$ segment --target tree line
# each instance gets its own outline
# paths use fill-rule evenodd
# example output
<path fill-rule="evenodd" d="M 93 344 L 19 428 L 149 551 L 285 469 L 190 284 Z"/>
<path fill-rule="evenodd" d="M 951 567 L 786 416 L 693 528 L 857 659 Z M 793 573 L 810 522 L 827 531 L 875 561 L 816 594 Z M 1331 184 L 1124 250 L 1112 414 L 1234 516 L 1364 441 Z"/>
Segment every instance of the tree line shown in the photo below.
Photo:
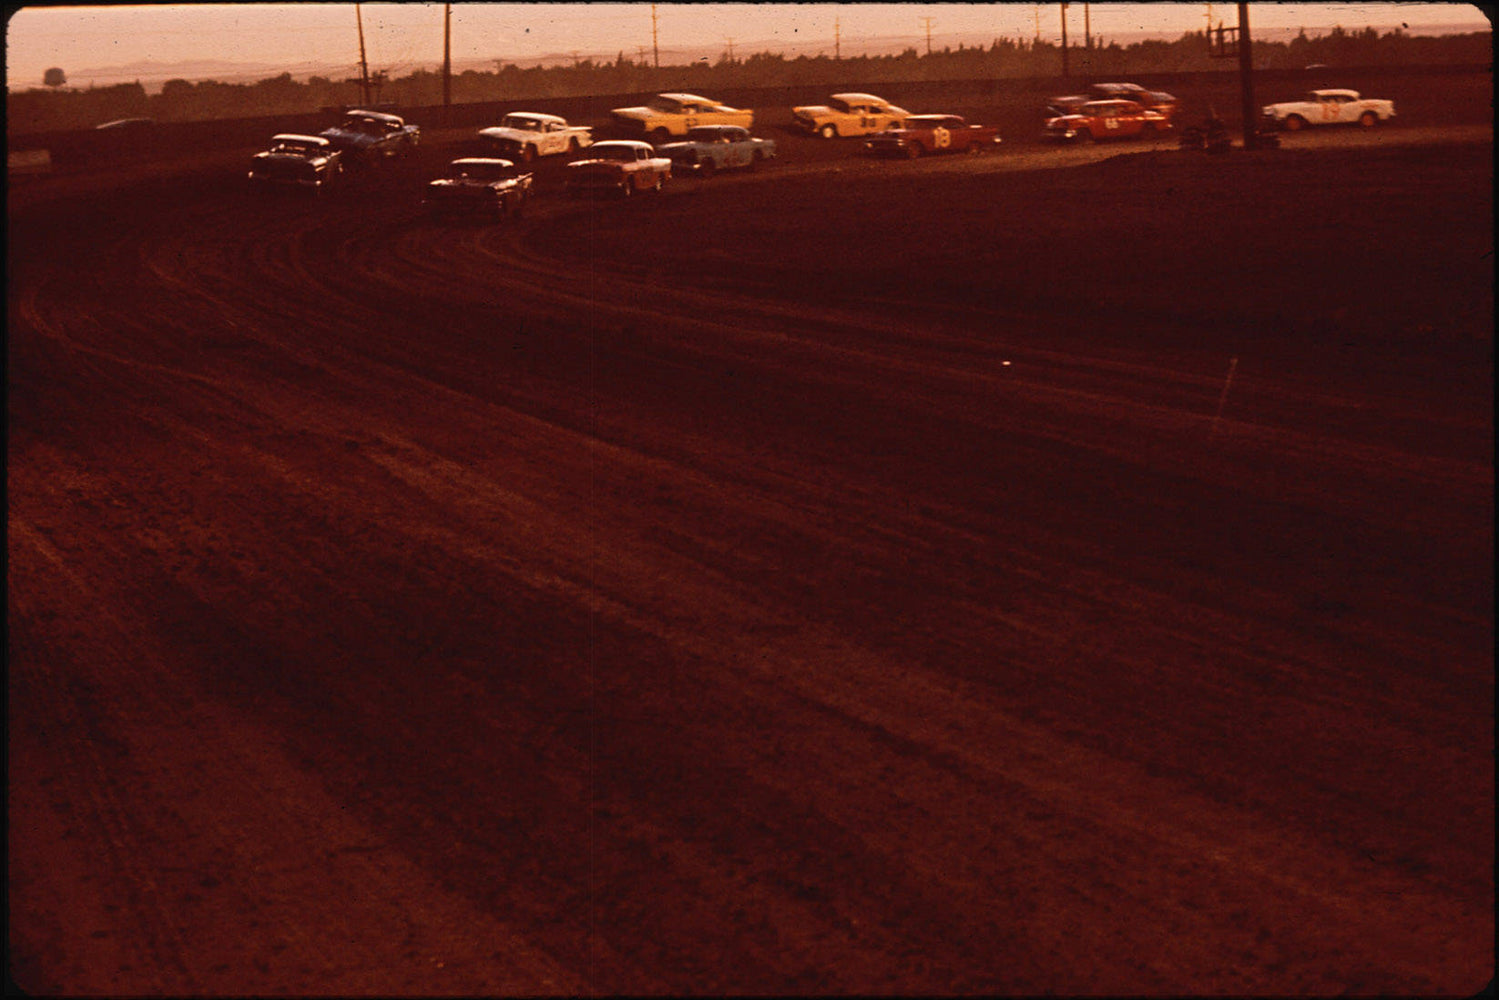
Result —
<path fill-rule="evenodd" d="M 871 84 L 971 79 L 1055 77 L 1062 73 L 1061 45 L 1043 40 L 996 38 L 991 45 L 946 47 L 925 54 L 912 47 L 896 54 L 831 57 L 763 53 L 661 67 L 620 54 L 612 61 L 581 60 L 571 65 L 524 67 L 498 61 L 494 71 L 467 70 L 451 77 L 451 100 L 457 104 L 679 90 L 698 92 L 755 87 L 842 85 L 854 80 Z M 9 93 L 6 105 L 10 134 L 86 128 L 118 118 L 143 117 L 164 121 L 194 121 L 315 112 L 325 107 L 357 105 L 363 101 L 360 80 L 313 76 L 302 82 L 287 73 L 248 84 L 173 79 L 152 95 L 139 83 L 72 89 L 56 86 Z M 1412 65 L 1472 65 L 1492 62 L 1491 32 L 1415 37 L 1398 28 L 1383 34 L 1370 27 L 1356 32 L 1338 28 L 1311 38 L 1304 32 L 1289 41 L 1254 41 L 1253 53 L 1257 69 L 1299 69 L 1316 63 L 1339 68 Z M 1067 55 L 1072 75 L 1093 78 L 1221 70 L 1228 64 L 1210 55 L 1206 31 L 1195 31 L 1174 40 L 1144 40 L 1125 45 L 1099 38 L 1089 47 L 1069 43 Z M 391 103 L 398 107 L 428 107 L 444 103 L 442 75 L 432 70 L 420 69 L 396 79 L 377 78 L 370 94 L 371 103 Z"/>

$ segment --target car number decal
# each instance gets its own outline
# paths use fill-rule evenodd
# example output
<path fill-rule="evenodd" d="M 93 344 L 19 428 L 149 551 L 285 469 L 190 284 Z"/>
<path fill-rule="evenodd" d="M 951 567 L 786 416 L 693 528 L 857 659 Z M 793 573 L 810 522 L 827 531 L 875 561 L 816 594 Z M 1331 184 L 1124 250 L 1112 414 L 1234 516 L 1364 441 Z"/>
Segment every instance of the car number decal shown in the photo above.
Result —
<path fill-rule="evenodd" d="M 939 127 L 933 130 L 933 137 L 934 145 L 939 148 L 946 148 L 950 143 L 950 133 L 946 128 Z"/>

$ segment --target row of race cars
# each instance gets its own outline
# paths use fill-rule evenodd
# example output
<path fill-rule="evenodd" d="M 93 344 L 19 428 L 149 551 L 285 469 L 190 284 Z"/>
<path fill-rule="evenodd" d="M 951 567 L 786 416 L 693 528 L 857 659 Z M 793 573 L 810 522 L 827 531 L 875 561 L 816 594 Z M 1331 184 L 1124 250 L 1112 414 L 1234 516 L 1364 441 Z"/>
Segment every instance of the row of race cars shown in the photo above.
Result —
<path fill-rule="evenodd" d="M 755 169 L 777 155 L 775 141 L 750 134 L 755 113 L 687 93 L 661 93 L 645 105 L 611 110 L 612 130 L 632 138 L 595 141 L 593 127 L 570 124 L 559 116 L 535 112 L 510 112 L 495 126 L 479 130 L 476 140 L 487 154 L 454 159 L 445 175 L 428 184 L 425 202 L 434 213 L 482 211 L 500 216 L 519 213 L 535 188 L 528 166 L 539 157 L 568 155 L 565 188 L 572 194 L 611 192 L 627 197 L 641 191 L 659 191 L 675 173 L 708 177 L 724 169 Z M 824 104 L 792 108 L 792 129 L 821 139 L 864 136 L 863 151 L 871 155 L 913 158 L 942 153 L 979 153 L 1002 142 L 995 127 L 973 124 L 955 114 L 913 114 L 870 93 L 839 93 Z M 253 156 L 248 178 L 255 184 L 326 190 L 348 167 L 415 153 L 421 130 L 394 114 L 351 108 L 340 123 L 316 136 L 290 133 L 274 136 L 270 148 Z M 1055 142 L 1099 141 L 1161 135 L 1175 131 L 1179 105 L 1175 96 L 1129 83 L 1097 83 L 1085 93 L 1051 98 L 1042 137 Z M 1395 116 L 1392 101 L 1361 98 L 1355 90 L 1315 90 L 1301 100 L 1268 105 L 1262 109 L 1265 126 L 1289 130 L 1342 122 L 1371 126 Z M 1199 135 L 1190 128 L 1181 135 L 1184 147 Z"/>

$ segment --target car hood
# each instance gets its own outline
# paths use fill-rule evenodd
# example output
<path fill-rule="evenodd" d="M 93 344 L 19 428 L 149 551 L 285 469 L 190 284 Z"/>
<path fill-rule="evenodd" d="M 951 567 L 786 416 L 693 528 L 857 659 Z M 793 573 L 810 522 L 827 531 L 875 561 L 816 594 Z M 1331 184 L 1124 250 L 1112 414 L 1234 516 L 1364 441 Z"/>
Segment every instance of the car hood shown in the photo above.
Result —
<path fill-rule="evenodd" d="M 635 106 L 613 109 L 610 114 L 617 117 L 635 119 L 645 119 L 663 114 L 645 106 Z"/>
<path fill-rule="evenodd" d="M 508 140 L 522 142 L 541 134 L 535 132 L 505 127 L 496 126 L 480 130 L 479 135 L 487 138 L 499 140 Z"/>
<path fill-rule="evenodd" d="M 813 105 L 809 106 L 804 106 L 794 107 L 792 111 L 794 115 L 813 116 L 824 116 L 833 114 L 831 107 L 826 105 Z"/>
<path fill-rule="evenodd" d="M 331 156 L 327 153 L 322 153 L 311 155 L 300 155 L 267 151 L 257 152 L 252 157 L 253 161 L 265 163 L 287 163 L 291 162 L 310 163 L 314 164 L 327 161 Z"/>
<path fill-rule="evenodd" d="M 377 137 L 361 132 L 346 131 L 338 128 L 330 128 L 320 133 L 321 137 L 326 138 L 339 147 L 358 148 L 368 148 L 376 143 Z"/>
<path fill-rule="evenodd" d="M 480 191 L 513 182 L 514 181 L 483 181 L 474 179 L 450 178 L 438 178 L 428 183 L 429 189 L 434 189 L 452 191 Z"/>

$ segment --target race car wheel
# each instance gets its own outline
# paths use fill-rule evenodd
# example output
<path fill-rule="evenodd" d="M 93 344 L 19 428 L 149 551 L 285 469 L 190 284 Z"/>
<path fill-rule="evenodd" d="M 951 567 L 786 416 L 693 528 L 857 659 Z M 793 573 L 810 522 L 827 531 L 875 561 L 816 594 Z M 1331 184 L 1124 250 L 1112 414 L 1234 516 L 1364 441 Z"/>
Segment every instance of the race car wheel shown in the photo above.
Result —
<path fill-rule="evenodd" d="M 1298 131 L 1305 127 L 1307 123 L 1305 119 L 1298 115 L 1290 115 L 1284 121 L 1283 127 L 1287 131 Z"/>
<path fill-rule="evenodd" d="M 656 145 L 660 145 L 668 142 L 671 137 L 669 130 L 664 127 L 657 127 L 649 132 L 649 140 Z"/>
<path fill-rule="evenodd" d="M 838 132 L 835 125 L 829 123 L 821 126 L 818 130 L 818 134 L 825 139 L 830 139 L 838 137 Z"/>
<path fill-rule="evenodd" d="M 923 150 L 919 143 L 912 142 L 906 144 L 903 148 L 905 155 L 908 159 L 918 159 L 922 154 Z"/>
<path fill-rule="evenodd" d="M 621 195 L 625 198 L 629 198 L 633 195 L 635 186 L 633 180 L 629 177 L 625 177 L 621 183 Z"/>
<path fill-rule="evenodd" d="M 569 154 L 576 154 L 581 148 L 578 140 L 576 136 L 569 138 L 568 149 Z"/>
<path fill-rule="evenodd" d="M 761 151 L 755 150 L 752 155 L 748 170 L 753 171 L 758 170 L 762 163 L 763 157 Z"/>
<path fill-rule="evenodd" d="M 520 151 L 519 158 L 523 163 L 529 164 L 535 159 L 536 153 L 535 147 L 531 145 L 524 145 Z"/>
<path fill-rule="evenodd" d="M 1375 126 L 1378 122 L 1377 116 L 1373 112 L 1367 111 L 1362 114 L 1358 120 L 1359 125 L 1366 128 Z"/>
<path fill-rule="evenodd" d="M 717 165 L 713 159 L 709 158 L 702 161 L 699 166 L 699 173 L 704 179 L 712 177 L 716 173 Z"/>
<path fill-rule="evenodd" d="M 652 192 L 659 195 L 662 192 L 664 184 L 664 178 L 662 175 L 658 174 L 655 178 L 652 188 Z"/>

